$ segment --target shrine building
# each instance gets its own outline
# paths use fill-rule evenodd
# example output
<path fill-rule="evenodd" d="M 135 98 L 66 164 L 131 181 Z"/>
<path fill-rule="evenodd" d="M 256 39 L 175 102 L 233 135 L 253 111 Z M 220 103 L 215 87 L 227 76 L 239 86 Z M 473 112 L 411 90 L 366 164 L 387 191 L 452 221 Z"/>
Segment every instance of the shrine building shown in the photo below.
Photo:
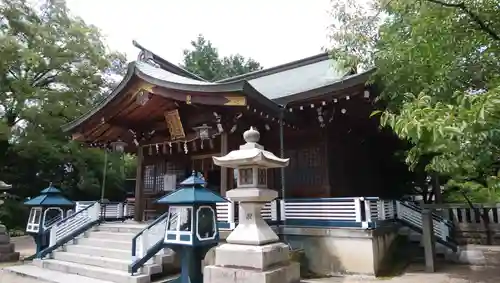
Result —
<path fill-rule="evenodd" d="M 259 130 L 261 137 L 260 143 L 268 150 L 282 157 L 290 158 L 290 165 L 283 169 L 274 169 L 267 173 L 267 186 L 286 198 L 315 198 L 368 196 L 389 197 L 392 177 L 401 165 L 391 158 L 399 142 L 392 134 L 381 130 L 377 117 L 369 117 L 375 108 L 375 100 L 379 94 L 375 85 L 367 83 L 374 70 L 357 73 L 344 70 L 325 53 L 277 66 L 214 82 L 209 82 L 166 60 L 134 42 L 141 50 L 138 60 L 129 63 L 127 73 L 119 84 L 105 99 L 79 118 L 65 126 L 64 130 L 71 133 L 73 139 L 96 147 L 109 146 L 111 142 L 122 141 L 126 143 L 126 152 L 136 154 L 138 161 L 135 192 L 135 221 L 154 219 L 165 211 L 155 200 L 176 188 L 176 184 L 190 175 L 193 170 L 202 172 L 210 188 L 224 196 L 227 191 L 235 187 L 235 171 L 213 165 L 212 156 L 222 156 L 243 144 L 242 133 L 251 126 Z"/>

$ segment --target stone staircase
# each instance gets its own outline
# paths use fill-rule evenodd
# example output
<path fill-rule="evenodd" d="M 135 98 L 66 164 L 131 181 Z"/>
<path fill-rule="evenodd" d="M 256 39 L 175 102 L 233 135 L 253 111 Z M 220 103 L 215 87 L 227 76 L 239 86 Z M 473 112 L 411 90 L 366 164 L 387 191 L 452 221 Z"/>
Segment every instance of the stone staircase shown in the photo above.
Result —
<path fill-rule="evenodd" d="M 137 274 L 132 275 L 128 272 L 128 268 L 132 261 L 131 256 L 131 248 L 132 238 L 146 226 L 142 224 L 128 223 L 104 223 L 87 232 L 82 236 L 75 239 L 70 243 L 55 251 L 48 258 L 42 259 L 34 259 L 33 265 L 44 271 L 46 270 L 61 273 L 61 279 L 64 274 L 70 274 L 77 275 L 82 278 L 82 282 L 86 282 L 84 278 L 91 280 L 101 280 L 98 282 L 135 283 L 147 283 L 152 282 L 152 278 L 162 277 L 171 274 L 175 271 L 174 262 L 174 253 L 167 249 L 163 250 L 152 259 L 153 263 L 144 265 Z M 19 273 L 15 266 L 9 269 Z M 58 281 L 47 281 L 47 279 L 39 278 L 48 282 L 60 282 Z M 30 267 L 31 273 L 34 268 Z"/>

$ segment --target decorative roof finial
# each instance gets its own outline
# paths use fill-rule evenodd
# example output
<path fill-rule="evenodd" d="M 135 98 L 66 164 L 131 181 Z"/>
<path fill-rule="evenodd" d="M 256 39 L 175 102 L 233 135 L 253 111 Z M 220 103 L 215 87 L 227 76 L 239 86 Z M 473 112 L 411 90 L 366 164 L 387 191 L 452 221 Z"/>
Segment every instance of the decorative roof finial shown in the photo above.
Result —
<path fill-rule="evenodd" d="M 258 142 L 260 138 L 260 133 L 253 127 L 249 127 L 251 128 L 243 133 L 243 137 L 246 143 L 258 143 Z"/>

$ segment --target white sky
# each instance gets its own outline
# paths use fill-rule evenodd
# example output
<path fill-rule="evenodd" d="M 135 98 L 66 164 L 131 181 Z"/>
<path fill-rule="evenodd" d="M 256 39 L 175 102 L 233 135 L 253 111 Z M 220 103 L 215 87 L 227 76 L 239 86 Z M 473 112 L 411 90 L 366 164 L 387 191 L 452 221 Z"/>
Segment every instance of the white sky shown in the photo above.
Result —
<path fill-rule="evenodd" d="M 129 60 L 136 59 L 138 51 L 132 44 L 133 39 L 152 51 L 173 63 L 180 63 L 182 58 L 182 50 L 190 46 L 190 41 L 195 39 L 201 33 L 219 49 L 219 54 L 223 56 L 238 53 L 256 60 L 266 67 L 270 67 L 320 53 L 322 47 L 328 46 L 327 28 L 331 22 L 328 12 L 330 8 L 330 0 L 139 0 L 67 0 L 67 4 L 74 14 L 83 18 L 87 23 L 95 25 L 100 28 L 107 39 L 107 43 L 111 49 L 126 53 Z"/>

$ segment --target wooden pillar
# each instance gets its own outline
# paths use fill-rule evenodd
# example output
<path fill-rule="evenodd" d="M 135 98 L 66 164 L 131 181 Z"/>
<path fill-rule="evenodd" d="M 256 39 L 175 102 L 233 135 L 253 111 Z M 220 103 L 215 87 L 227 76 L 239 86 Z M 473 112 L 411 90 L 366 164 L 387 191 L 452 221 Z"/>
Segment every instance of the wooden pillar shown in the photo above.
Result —
<path fill-rule="evenodd" d="M 222 196 L 225 196 L 228 188 L 228 168 L 222 167 L 220 169 L 221 178 L 220 179 L 220 192 Z M 228 152 L 228 135 L 225 131 L 220 135 L 221 139 L 221 155 L 223 156 L 227 154 Z"/>
<path fill-rule="evenodd" d="M 422 207 L 422 238 L 424 246 L 425 262 L 425 272 L 436 272 L 435 263 L 435 240 L 432 213 L 433 209 Z"/>
<path fill-rule="evenodd" d="M 144 210 L 143 187 L 144 182 L 143 179 L 143 160 L 144 158 L 143 153 L 143 149 L 140 145 L 138 148 L 137 157 L 136 179 L 135 190 L 135 197 L 134 220 L 142 223 L 143 219 Z"/>

